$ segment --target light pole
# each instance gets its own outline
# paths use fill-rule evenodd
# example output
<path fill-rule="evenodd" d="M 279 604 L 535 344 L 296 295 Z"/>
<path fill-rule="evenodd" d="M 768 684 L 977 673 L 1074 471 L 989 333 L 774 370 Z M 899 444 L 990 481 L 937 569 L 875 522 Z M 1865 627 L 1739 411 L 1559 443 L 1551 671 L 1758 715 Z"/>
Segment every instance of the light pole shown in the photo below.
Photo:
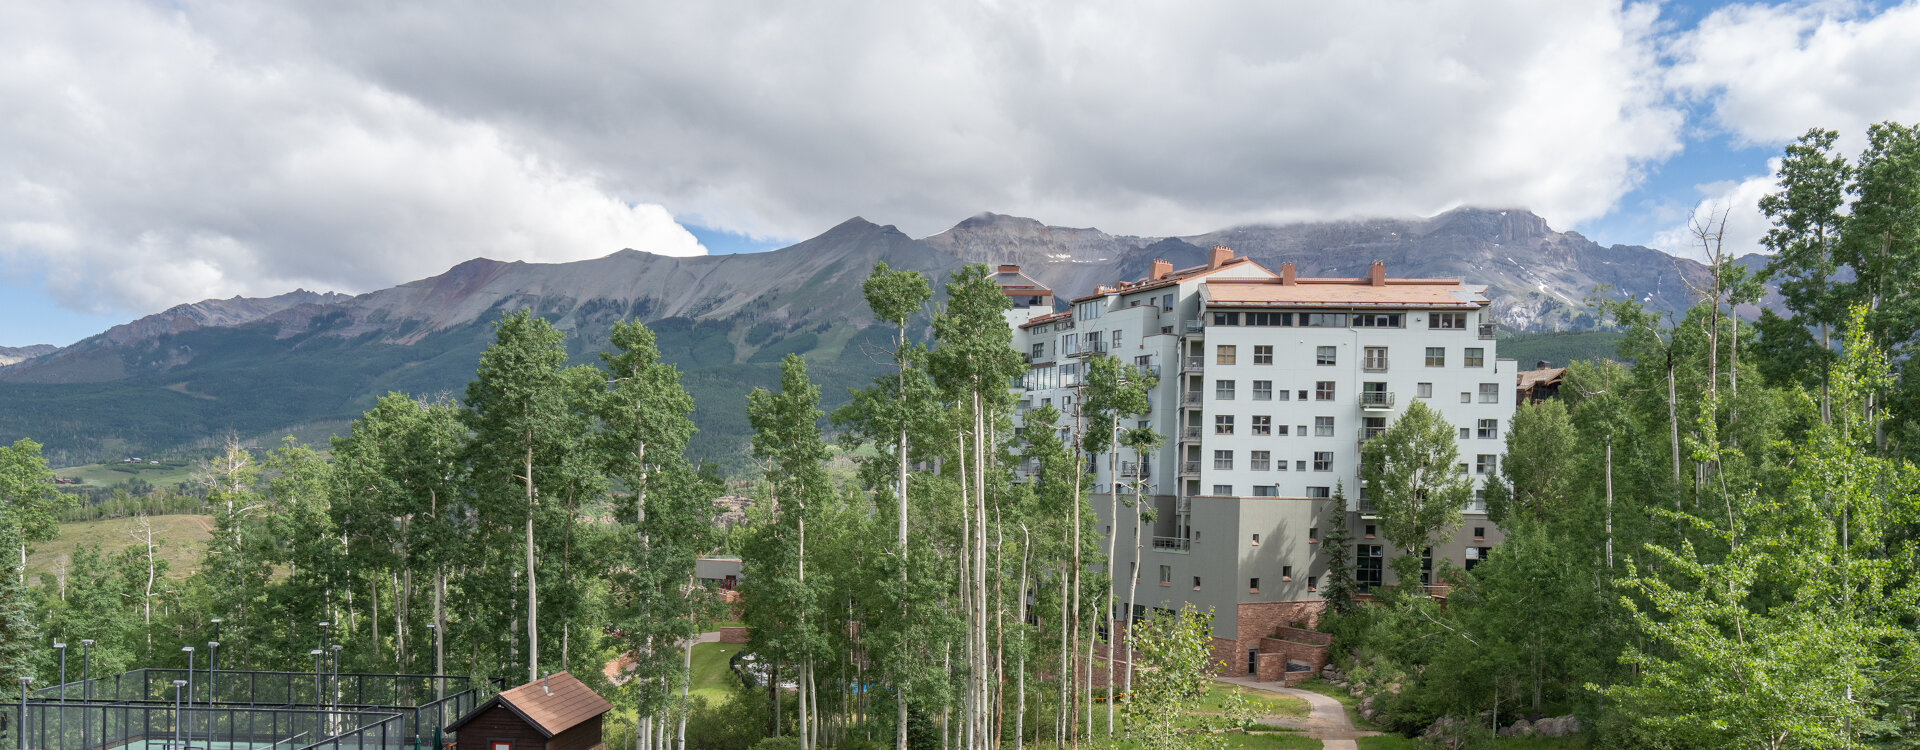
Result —
<path fill-rule="evenodd" d="M 181 711 L 181 688 L 188 683 L 182 680 L 175 680 L 171 682 L 176 690 L 175 703 L 174 739 L 173 746 L 177 748 L 182 748 L 182 723 L 183 717 Z"/>
<path fill-rule="evenodd" d="M 217 673 L 217 651 L 220 643 L 217 639 L 206 643 L 210 650 L 208 676 L 209 688 L 208 703 L 216 701 Z"/>
<path fill-rule="evenodd" d="M 29 685 L 34 679 L 29 676 L 19 677 L 20 691 L 19 717 L 16 729 L 18 737 L 18 747 L 22 750 L 28 750 L 27 735 L 26 711 L 29 695 Z"/>
<path fill-rule="evenodd" d="M 329 697 L 332 699 L 334 708 L 338 708 L 340 686 L 339 681 L 339 664 L 340 652 L 343 647 L 341 644 L 333 644 L 329 647 L 332 651 L 332 692 Z"/>
<path fill-rule="evenodd" d="M 194 660 L 195 647 L 191 646 L 186 646 L 180 649 L 188 655 L 188 668 L 186 682 L 186 707 L 191 708 L 194 696 L 193 692 Z"/>
<path fill-rule="evenodd" d="M 316 691 L 314 704 L 315 702 L 316 707 L 322 705 L 322 659 L 323 651 L 319 649 L 312 649 L 309 654 L 314 657 L 315 671 L 315 687 Z"/>
<path fill-rule="evenodd" d="M 90 646 L 94 643 L 94 639 L 82 639 L 83 651 L 83 702 L 90 702 L 91 697 L 90 670 Z M 90 722 L 85 719 L 85 715 L 83 712 L 82 727 L 82 744 L 84 748 L 89 745 Z"/>
<path fill-rule="evenodd" d="M 52 645 L 59 652 L 60 670 L 59 718 L 58 725 L 61 738 L 65 737 L 64 728 L 66 681 L 66 655 L 67 644 L 63 642 L 56 642 Z"/>

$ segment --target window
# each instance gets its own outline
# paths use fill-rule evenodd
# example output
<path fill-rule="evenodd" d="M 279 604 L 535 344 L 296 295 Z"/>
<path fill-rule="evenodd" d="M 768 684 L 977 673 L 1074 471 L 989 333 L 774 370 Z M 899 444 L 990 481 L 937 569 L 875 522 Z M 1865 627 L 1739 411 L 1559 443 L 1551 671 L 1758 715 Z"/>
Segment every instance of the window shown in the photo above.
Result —
<path fill-rule="evenodd" d="M 1253 533 L 1251 536 L 1251 546 L 1259 546 L 1260 542 L 1260 533 Z"/>
<path fill-rule="evenodd" d="M 1320 346 L 1316 348 L 1316 364 L 1319 366 L 1334 366 L 1337 362 L 1337 347 L 1331 346 Z"/>
<path fill-rule="evenodd" d="M 1417 383 L 1416 390 L 1416 398 L 1428 399 L 1432 398 L 1432 383 L 1428 382 Z"/>
<path fill-rule="evenodd" d="M 1234 400 L 1235 385 L 1235 381 L 1231 380 L 1216 380 L 1216 399 L 1224 401 Z"/>
<path fill-rule="evenodd" d="M 490 750 L 512 750 L 514 744 L 509 740 L 490 740 L 488 743 Z"/>
<path fill-rule="evenodd" d="M 1335 423 L 1335 418 L 1330 416 L 1315 417 L 1314 435 L 1318 437 L 1330 437 L 1334 435 Z"/>
<path fill-rule="evenodd" d="M 1332 471 L 1333 457 L 1333 452 L 1314 452 L 1313 465 L 1313 471 Z"/>
<path fill-rule="evenodd" d="M 1364 536 L 1367 538 L 1374 538 L 1376 535 L 1376 525 L 1372 524 L 1368 524 L 1364 526 Z"/>
<path fill-rule="evenodd" d="M 1347 313 L 1300 313 L 1301 325 L 1312 327 L 1347 327 Z"/>
<path fill-rule="evenodd" d="M 1240 325 L 1240 313 L 1236 312 L 1214 312 L 1212 324 L 1218 326 L 1236 326 Z"/>
<path fill-rule="evenodd" d="M 1465 475 L 1469 473 L 1469 465 L 1464 462 L 1457 463 L 1457 473 L 1461 475 Z"/>
<path fill-rule="evenodd" d="M 1173 294 L 1169 293 L 1163 296 L 1162 301 L 1162 308 L 1166 311 L 1171 311 L 1173 308 Z"/>
<path fill-rule="evenodd" d="M 1295 470 L 1303 472 L 1307 470 L 1306 466 L 1307 462 L 1303 460 L 1295 461 Z"/>
<path fill-rule="evenodd" d="M 1460 403 L 1472 403 L 1472 392 L 1460 392 Z"/>
<path fill-rule="evenodd" d="M 1436 312 L 1429 314 L 1429 329 L 1439 329 L 1462 330 L 1467 327 L 1465 312 Z"/>
<path fill-rule="evenodd" d="M 1279 497 L 1277 485 L 1256 485 L 1253 489 L 1253 497 Z"/>
<path fill-rule="evenodd" d="M 1387 371 L 1388 367 L 1388 351 L 1387 347 L 1370 346 L 1363 349 L 1363 370 L 1377 372 Z"/>
<path fill-rule="evenodd" d="M 1221 470 L 1229 470 L 1233 468 L 1233 459 L 1231 450 L 1214 450 L 1214 457 L 1213 468 Z"/>
<path fill-rule="evenodd" d="M 1044 359 L 1045 343 L 1041 342 L 1032 345 L 1031 360 L 1036 361 Z"/>
<path fill-rule="evenodd" d="M 1315 400 L 1320 401 L 1330 401 L 1334 400 L 1335 392 L 1335 381 L 1317 381 L 1315 387 Z"/>
<path fill-rule="evenodd" d="M 1193 589 L 1198 591 L 1201 587 L 1201 576 L 1193 576 Z"/>
<path fill-rule="evenodd" d="M 1357 313 L 1352 316 L 1352 326 L 1357 327 L 1384 327 L 1397 328 L 1401 326 L 1402 314 L 1398 313 Z"/>
<path fill-rule="evenodd" d="M 1483 539 L 1485 535 L 1485 527 L 1473 527 L 1473 537 L 1477 540 Z"/>
<path fill-rule="evenodd" d="M 1270 436 L 1272 433 L 1272 427 L 1271 423 L 1272 419 L 1270 415 L 1255 415 L 1251 417 L 1251 434 L 1257 436 Z"/>
<path fill-rule="evenodd" d="M 1232 485 L 1213 485 L 1212 487 L 1214 496 L 1227 497 L 1233 496 L 1234 494 Z"/>
<path fill-rule="evenodd" d="M 1171 577 L 1171 566 L 1167 565 L 1159 565 L 1159 584 L 1163 586 L 1170 585 Z"/>
<path fill-rule="evenodd" d="M 1103 300 L 1097 300 L 1075 304 L 1075 315 L 1077 320 L 1090 320 L 1097 319 L 1100 315 L 1101 311 L 1100 307 Z"/>
<path fill-rule="evenodd" d="M 1425 350 L 1425 365 L 1428 367 L 1445 367 L 1445 353 L 1446 351 L 1444 347 L 1427 347 Z"/>
<path fill-rule="evenodd" d="M 1310 592 L 1317 591 L 1317 586 L 1318 576 L 1308 576 L 1308 589 Z"/>
<path fill-rule="evenodd" d="M 1471 433 L 1470 428 L 1464 427 L 1460 427 L 1458 430 L 1458 439 L 1463 440 L 1470 439 Z"/>
<path fill-rule="evenodd" d="M 1283 566 L 1282 574 L 1283 580 L 1290 581 L 1292 580 L 1292 570 L 1291 566 Z"/>
<path fill-rule="evenodd" d="M 1283 424 L 1277 426 L 1277 436 L 1289 436 L 1289 427 Z"/>
<path fill-rule="evenodd" d="M 1369 591 L 1374 587 L 1382 585 L 1383 559 L 1383 546 L 1362 544 L 1356 546 L 1356 555 L 1355 578 L 1359 589 L 1363 592 Z"/>
<path fill-rule="evenodd" d="M 1308 537 L 1309 543 L 1316 543 L 1319 539 L 1317 527 L 1310 527 L 1308 531 Z"/>
<path fill-rule="evenodd" d="M 1249 579 L 1249 585 L 1250 593 L 1258 593 L 1260 586 L 1260 579 L 1256 577 Z"/>
<path fill-rule="evenodd" d="M 1273 364 L 1273 347 L 1270 345 L 1256 345 L 1254 348 L 1254 356 L 1253 363 L 1256 365 L 1269 365 Z"/>
<path fill-rule="evenodd" d="M 1122 330 L 1114 330 L 1110 332 L 1111 347 L 1115 350 L 1116 356 L 1118 348 L 1121 346 L 1122 340 Z"/>
<path fill-rule="evenodd" d="M 1364 417 L 1361 439 L 1366 440 L 1372 439 L 1383 435 L 1387 428 L 1386 417 Z"/>
<path fill-rule="evenodd" d="M 1306 488 L 1306 497 L 1316 499 L 1327 499 L 1331 497 L 1330 487 L 1321 486 L 1310 486 Z"/>
<path fill-rule="evenodd" d="M 1269 471 L 1271 462 L 1270 451 L 1250 451 L 1250 469 L 1256 471 Z"/>
<path fill-rule="evenodd" d="M 1464 351 L 1463 362 L 1464 366 L 1472 368 L 1484 367 L 1484 348 L 1466 348 Z"/>
<path fill-rule="evenodd" d="M 1480 419 L 1478 422 L 1477 437 L 1481 439 L 1498 439 L 1498 419 Z"/>
<path fill-rule="evenodd" d="M 1247 312 L 1245 315 L 1246 325 L 1251 326 L 1280 327 L 1289 327 L 1293 325 L 1293 313 L 1265 312 Z"/>
<path fill-rule="evenodd" d="M 1485 404 L 1496 404 L 1500 402 L 1500 385 L 1497 383 L 1483 383 L 1479 385 L 1479 402 Z"/>
<path fill-rule="evenodd" d="M 1231 365 L 1236 364 L 1237 357 L 1236 352 L 1237 347 L 1233 345 L 1220 345 L 1216 347 L 1216 364 L 1223 365 Z"/>
<path fill-rule="evenodd" d="M 1272 400 L 1273 396 L 1272 380 L 1254 380 L 1252 388 L 1252 399 L 1258 401 L 1265 401 Z"/>
<path fill-rule="evenodd" d="M 1216 434 L 1225 435 L 1230 435 L 1234 433 L 1234 421 L 1235 417 L 1232 415 L 1216 415 Z"/>
<path fill-rule="evenodd" d="M 1493 454 L 1478 454 L 1476 457 L 1476 473 L 1482 475 L 1493 474 L 1496 468 L 1497 456 Z"/>

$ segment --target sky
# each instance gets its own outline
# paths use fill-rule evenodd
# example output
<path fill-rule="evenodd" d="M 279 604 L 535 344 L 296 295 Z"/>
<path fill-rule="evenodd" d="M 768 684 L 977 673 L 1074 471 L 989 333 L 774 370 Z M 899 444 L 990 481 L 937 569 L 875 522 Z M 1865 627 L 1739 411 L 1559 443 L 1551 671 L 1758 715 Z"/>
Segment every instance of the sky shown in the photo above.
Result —
<path fill-rule="evenodd" d="M 1643 244 L 1686 255 L 1689 211 L 1726 211 L 1730 247 L 1755 251 L 1767 225 L 1754 203 L 1773 188 L 1778 154 L 1810 127 L 1838 130 L 1841 151 L 1858 153 L 1870 122 L 1920 122 L 1920 1 L 1730 3 L 1477 0 L 1011 2 L 1007 0 L 557 3 L 223 0 L 9 0 L 0 10 L 0 220 L 0 346 L 70 343 L 121 322 L 199 299 L 316 290 L 361 293 L 432 275 L 471 257 L 563 263 L 629 248 L 670 255 L 761 251 L 794 243 L 856 215 L 924 237 L 984 210 L 1140 236 L 1184 235 L 1255 222 L 1431 215 L 1460 205 L 1528 209 L 1604 244 Z"/>

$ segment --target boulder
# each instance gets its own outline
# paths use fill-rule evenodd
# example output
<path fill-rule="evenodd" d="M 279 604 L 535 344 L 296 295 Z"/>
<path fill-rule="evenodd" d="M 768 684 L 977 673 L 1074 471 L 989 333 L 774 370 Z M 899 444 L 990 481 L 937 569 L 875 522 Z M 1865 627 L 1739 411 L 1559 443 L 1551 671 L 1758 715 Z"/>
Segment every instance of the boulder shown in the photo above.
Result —
<path fill-rule="evenodd" d="M 1519 737 L 1532 736 L 1535 730 L 1531 722 L 1524 718 L 1517 721 L 1509 727 L 1509 731 L 1507 736 L 1515 736 Z"/>
<path fill-rule="evenodd" d="M 1568 737 L 1578 733 L 1579 723 L 1576 717 L 1570 715 L 1566 716 L 1546 718 L 1534 723 L 1533 732 L 1541 737 L 1560 738 Z"/>

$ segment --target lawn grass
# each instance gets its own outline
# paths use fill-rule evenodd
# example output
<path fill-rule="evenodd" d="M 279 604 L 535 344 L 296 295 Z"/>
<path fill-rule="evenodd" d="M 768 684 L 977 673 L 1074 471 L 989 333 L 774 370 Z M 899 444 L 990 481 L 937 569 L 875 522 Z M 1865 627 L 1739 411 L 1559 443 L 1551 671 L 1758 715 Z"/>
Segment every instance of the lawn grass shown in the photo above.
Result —
<path fill-rule="evenodd" d="M 1588 747 L 1584 740 L 1576 738 L 1511 737 L 1497 737 L 1489 744 L 1473 745 L 1478 748 L 1492 748 L 1496 750 L 1575 750 Z M 1433 746 L 1424 744 L 1419 741 L 1395 734 L 1385 734 L 1358 738 L 1355 742 L 1361 750 L 1430 750 Z"/>
<path fill-rule="evenodd" d="M 96 463 L 56 469 L 52 472 L 59 477 L 80 479 L 85 487 L 109 488 L 126 483 L 131 478 L 138 477 L 156 487 L 171 487 L 192 477 L 195 467 L 193 462 L 184 460 L 168 459 L 159 464 Z"/>
<path fill-rule="evenodd" d="M 1199 705 L 1194 708 L 1195 712 L 1218 713 L 1223 712 L 1226 699 L 1233 695 L 1242 695 L 1252 704 L 1257 714 L 1263 716 L 1307 717 L 1311 709 L 1305 700 L 1287 695 L 1230 684 L 1215 682 L 1209 686 Z"/>
<path fill-rule="evenodd" d="M 733 655 L 743 647 L 738 644 L 714 643 L 694 644 L 692 659 L 691 693 L 703 697 L 711 704 L 725 703 L 730 699 L 738 679 L 729 668 L 729 662 Z"/>
<path fill-rule="evenodd" d="M 736 620 L 719 620 L 715 621 L 702 621 L 699 632 L 715 632 L 724 627 L 744 627 L 743 622 Z"/>
<path fill-rule="evenodd" d="M 128 547 L 144 547 L 144 534 L 134 537 L 140 529 L 140 519 L 122 518 L 61 524 L 58 536 L 53 540 L 34 545 L 28 557 L 28 581 L 37 585 L 41 572 L 52 572 L 59 576 L 70 564 L 73 553 L 82 546 L 98 547 L 105 556 L 115 556 Z M 168 578 L 183 579 L 189 571 L 199 565 L 210 537 L 212 518 L 206 515 L 162 515 L 147 517 L 153 526 L 153 535 L 159 557 L 169 563 Z"/>

